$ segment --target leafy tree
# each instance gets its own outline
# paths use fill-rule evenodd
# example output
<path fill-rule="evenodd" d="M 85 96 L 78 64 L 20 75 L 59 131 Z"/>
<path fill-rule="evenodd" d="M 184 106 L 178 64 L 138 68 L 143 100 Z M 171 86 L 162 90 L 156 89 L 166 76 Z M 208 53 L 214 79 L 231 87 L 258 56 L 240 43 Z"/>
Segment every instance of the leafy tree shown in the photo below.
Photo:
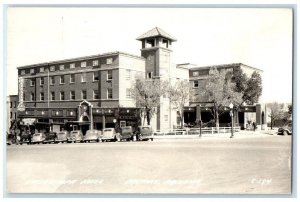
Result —
<path fill-rule="evenodd" d="M 167 94 L 169 98 L 172 105 L 176 108 L 179 113 L 180 116 L 181 128 L 183 128 L 183 122 L 184 110 L 184 106 L 188 103 L 189 99 L 189 95 L 191 95 L 191 93 L 188 93 L 192 90 L 191 89 L 189 81 L 185 80 L 179 80 L 174 83 L 167 83 Z"/>
<path fill-rule="evenodd" d="M 165 89 L 161 84 L 160 80 L 156 79 L 151 79 L 137 78 L 131 89 L 130 89 L 132 97 L 135 99 L 136 106 L 142 108 L 144 115 L 144 116 L 147 120 L 147 124 L 150 125 L 150 123 L 152 116 L 156 113 L 156 109 L 160 104 L 160 97 L 165 93 Z"/>
<path fill-rule="evenodd" d="M 233 89 L 237 92 L 243 93 L 245 90 L 247 86 L 246 85 L 248 79 L 246 75 L 241 68 L 242 67 L 237 67 L 235 68 L 234 68 L 232 72 L 228 72 L 229 76 L 230 76 L 232 81 L 235 85 L 235 89 Z"/>
<path fill-rule="evenodd" d="M 270 109 L 270 113 L 269 116 L 271 119 L 271 130 L 275 124 L 275 121 L 278 120 L 283 119 L 285 115 L 284 106 L 285 105 L 275 102 L 267 104 L 268 108 Z"/>
<path fill-rule="evenodd" d="M 289 106 L 288 104 L 288 113 L 291 117 L 292 115 L 293 108 L 291 103 Z"/>
<path fill-rule="evenodd" d="M 249 79 L 248 79 L 246 83 L 246 87 L 243 94 L 243 100 L 248 104 L 253 104 L 258 102 L 260 95 L 261 97 L 262 91 L 262 79 L 259 73 L 255 71 L 254 71 Z"/>

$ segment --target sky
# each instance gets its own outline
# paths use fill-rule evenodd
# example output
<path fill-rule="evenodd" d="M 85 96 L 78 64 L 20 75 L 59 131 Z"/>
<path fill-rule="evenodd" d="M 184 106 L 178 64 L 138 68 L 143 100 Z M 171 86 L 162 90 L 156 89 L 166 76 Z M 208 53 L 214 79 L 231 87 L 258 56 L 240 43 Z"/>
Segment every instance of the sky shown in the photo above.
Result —
<path fill-rule="evenodd" d="M 288 9 L 262 8 L 255 9 L 245 8 L 210 8 L 95 8 L 73 8 L 69 7 L 41 8 L 30 8 L 7 8 L 7 94 L 17 94 L 17 67 L 26 65 L 116 51 L 121 51 L 133 54 L 140 55 L 141 42 L 136 40 L 140 35 L 155 27 L 160 27 L 179 41 L 173 43 L 173 63 L 192 63 L 201 66 L 236 63 L 241 63 L 258 68 L 264 71 L 263 76 L 263 91 L 262 102 L 292 102 L 292 45 L 293 41 L 292 18 L 292 10 Z"/>

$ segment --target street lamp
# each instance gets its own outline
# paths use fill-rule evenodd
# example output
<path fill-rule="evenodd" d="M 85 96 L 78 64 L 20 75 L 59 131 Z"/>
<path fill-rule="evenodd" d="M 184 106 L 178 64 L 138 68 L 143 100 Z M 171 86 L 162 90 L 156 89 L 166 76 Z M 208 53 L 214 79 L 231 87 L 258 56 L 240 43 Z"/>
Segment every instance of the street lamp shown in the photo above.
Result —
<path fill-rule="evenodd" d="M 233 138 L 234 135 L 233 130 L 233 105 L 231 102 L 229 106 L 230 110 L 231 122 L 231 134 L 230 138 Z"/>

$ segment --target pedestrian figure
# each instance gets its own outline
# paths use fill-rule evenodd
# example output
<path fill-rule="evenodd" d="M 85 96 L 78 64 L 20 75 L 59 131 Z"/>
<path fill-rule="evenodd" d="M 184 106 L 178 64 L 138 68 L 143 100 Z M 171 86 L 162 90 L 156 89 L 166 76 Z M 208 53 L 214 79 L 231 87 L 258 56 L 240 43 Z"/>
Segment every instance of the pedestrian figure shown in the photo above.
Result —
<path fill-rule="evenodd" d="M 257 123 L 253 122 L 253 129 L 255 132 L 256 128 L 256 124 Z"/>

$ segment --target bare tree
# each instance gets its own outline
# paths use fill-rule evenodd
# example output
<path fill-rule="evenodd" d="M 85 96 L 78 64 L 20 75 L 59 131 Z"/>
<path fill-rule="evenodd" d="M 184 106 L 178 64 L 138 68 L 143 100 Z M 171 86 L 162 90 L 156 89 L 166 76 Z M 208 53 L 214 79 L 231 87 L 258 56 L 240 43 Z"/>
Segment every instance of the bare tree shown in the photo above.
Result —
<path fill-rule="evenodd" d="M 169 83 L 169 82 L 166 84 L 167 88 L 167 94 L 169 99 L 174 108 L 176 108 L 179 114 L 180 118 L 181 128 L 183 128 L 183 122 L 184 110 L 184 106 L 188 104 L 189 100 L 190 90 L 191 92 L 190 84 L 188 80 L 178 80 L 174 83 Z"/>
<path fill-rule="evenodd" d="M 164 88 L 162 86 L 162 82 L 159 81 L 161 80 L 155 79 L 147 79 L 143 78 L 139 77 L 141 78 L 137 78 L 130 91 L 132 96 L 135 100 L 136 106 L 141 108 L 145 118 L 147 119 L 147 124 L 150 125 L 150 123 L 151 119 L 156 112 L 156 108 L 160 105 L 160 98 L 165 92 Z"/>

